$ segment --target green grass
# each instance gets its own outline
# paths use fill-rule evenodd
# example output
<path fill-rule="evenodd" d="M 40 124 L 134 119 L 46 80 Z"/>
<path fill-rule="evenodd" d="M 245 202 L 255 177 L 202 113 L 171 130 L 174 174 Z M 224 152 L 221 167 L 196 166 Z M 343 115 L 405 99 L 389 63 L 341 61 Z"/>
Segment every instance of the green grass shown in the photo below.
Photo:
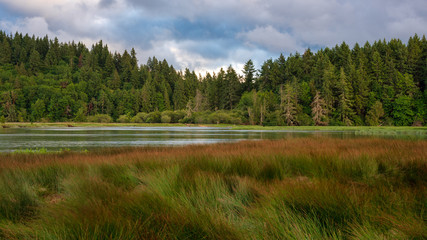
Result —
<path fill-rule="evenodd" d="M 203 146 L 107 149 L 85 153 L 28 154 L 24 153 L 3 154 L 0 163 L 0 239 L 425 239 L 427 235 L 426 215 L 427 159 L 427 140 L 352 139 L 348 140 L 324 138 L 299 138 L 287 140 L 246 142 Z"/>
<path fill-rule="evenodd" d="M 171 123 L 98 123 L 66 122 L 43 123 L 38 122 L 36 123 L 4 123 L 3 126 L 12 128 L 37 127 L 130 127 L 134 126 L 141 127 L 196 127 L 200 126 L 205 127 L 226 127 L 235 130 L 290 130 L 313 131 L 348 131 L 371 132 L 418 132 L 423 134 L 427 134 L 427 127 L 421 127 L 405 126 L 401 127 L 393 126 L 321 126 L 270 126 L 248 125 L 220 124 L 193 124 Z"/>
<path fill-rule="evenodd" d="M 56 150 L 49 150 L 45 148 L 39 148 L 31 149 L 25 148 L 27 149 L 21 149 L 15 150 L 12 152 L 10 153 L 15 154 L 21 155 L 24 154 L 51 154 L 64 153 L 71 152 L 71 149 L 67 148 Z M 84 150 L 74 151 L 75 152 L 86 153 L 90 152 L 86 149 L 82 149 Z"/>
<path fill-rule="evenodd" d="M 161 127 L 188 126 L 188 124 L 174 123 L 103 123 L 81 122 L 61 122 L 45 123 L 37 122 L 33 123 L 25 122 L 12 123 L 8 122 L 1 125 L 6 128 L 32 128 L 55 127 L 132 127 L 136 126 L 141 127 Z"/>

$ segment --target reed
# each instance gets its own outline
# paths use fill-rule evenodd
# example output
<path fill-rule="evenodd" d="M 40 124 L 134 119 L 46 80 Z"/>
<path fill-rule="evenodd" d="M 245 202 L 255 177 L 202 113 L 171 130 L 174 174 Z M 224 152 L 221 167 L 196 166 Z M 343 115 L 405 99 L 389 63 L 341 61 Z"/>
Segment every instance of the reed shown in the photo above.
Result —
<path fill-rule="evenodd" d="M 0 154 L 0 239 L 347 239 L 425 239 L 427 235 L 426 229 L 427 141 L 360 138 L 356 139 L 339 139 L 312 137 L 279 140 L 251 141 L 228 144 L 176 147 L 115 148 L 84 153 L 64 152 L 47 154 L 27 153 Z"/>

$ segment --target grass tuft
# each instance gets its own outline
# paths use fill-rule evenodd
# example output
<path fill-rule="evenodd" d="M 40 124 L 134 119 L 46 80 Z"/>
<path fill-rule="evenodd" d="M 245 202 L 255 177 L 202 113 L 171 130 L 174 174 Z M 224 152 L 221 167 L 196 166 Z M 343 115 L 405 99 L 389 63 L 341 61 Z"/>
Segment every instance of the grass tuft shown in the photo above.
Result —
<path fill-rule="evenodd" d="M 119 148 L 83 153 L 68 152 L 44 154 L 4 154 L 0 162 L 0 239 L 425 239 L 427 235 L 425 219 L 427 176 L 427 142 L 423 140 L 412 141 L 408 140 L 364 139 L 297 138 L 291 139 L 197 146 L 154 148 Z"/>

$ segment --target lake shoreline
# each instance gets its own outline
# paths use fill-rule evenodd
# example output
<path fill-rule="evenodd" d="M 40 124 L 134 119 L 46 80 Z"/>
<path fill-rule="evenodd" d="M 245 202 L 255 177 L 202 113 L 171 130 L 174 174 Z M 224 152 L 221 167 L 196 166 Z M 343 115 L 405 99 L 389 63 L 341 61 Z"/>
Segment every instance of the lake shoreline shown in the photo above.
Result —
<path fill-rule="evenodd" d="M 272 126 L 250 125 L 220 124 L 194 124 L 172 123 L 103 123 L 81 122 L 57 122 L 47 123 L 37 122 L 33 123 L 27 122 L 14 122 L 12 123 L 8 122 L 0 125 L 4 128 L 48 128 L 53 127 L 60 128 L 83 127 L 190 127 L 212 127 L 229 128 L 233 130 L 290 130 L 333 131 L 361 131 L 359 130 L 368 131 L 418 131 L 427 132 L 427 126 Z"/>

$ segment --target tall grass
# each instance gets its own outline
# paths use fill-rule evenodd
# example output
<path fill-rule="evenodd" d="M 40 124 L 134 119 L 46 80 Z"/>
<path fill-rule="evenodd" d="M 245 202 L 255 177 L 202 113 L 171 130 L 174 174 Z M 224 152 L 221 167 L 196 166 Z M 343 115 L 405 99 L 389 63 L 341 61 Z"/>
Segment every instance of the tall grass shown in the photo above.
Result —
<path fill-rule="evenodd" d="M 69 152 L 46 154 L 32 154 L 18 153 L 0 155 L 0 239 L 425 239 L 427 235 L 426 229 L 427 141 L 422 140 L 416 141 L 373 139 L 348 139 L 312 138 L 248 142 L 199 146 L 155 148 L 121 148 L 105 149 L 84 154 Z"/>

